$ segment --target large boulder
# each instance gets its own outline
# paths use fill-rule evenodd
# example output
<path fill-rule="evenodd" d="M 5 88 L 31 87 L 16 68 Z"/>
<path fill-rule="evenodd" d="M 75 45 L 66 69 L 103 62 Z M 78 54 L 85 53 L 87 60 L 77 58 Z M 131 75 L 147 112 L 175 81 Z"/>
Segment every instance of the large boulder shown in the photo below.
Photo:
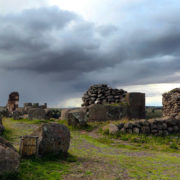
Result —
<path fill-rule="evenodd" d="M 30 110 L 29 108 L 28 117 L 30 120 L 33 120 L 35 119 L 42 120 L 46 119 L 46 111 L 44 109 L 38 108 L 31 108 Z"/>
<path fill-rule="evenodd" d="M 70 125 L 74 127 L 83 127 L 87 125 L 87 121 L 85 109 L 81 108 L 83 109 L 78 109 L 69 111 L 67 115 L 68 126 L 69 125 Z"/>
<path fill-rule="evenodd" d="M 68 151 L 70 144 L 70 133 L 69 129 L 65 126 L 61 124 L 51 123 L 47 124 L 44 124 L 42 125 L 34 131 L 31 135 L 34 136 L 38 136 L 38 154 L 41 155 L 49 154 L 50 153 L 57 154 L 61 152 L 65 153 Z"/>
<path fill-rule="evenodd" d="M 17 172 L 19 167 L 20 161 L 20 157 L 18 153 L 14 147 L 7 141 L 4 139 L 0 137 L 0 176 L 4 174 L 4 173 L 8 174 L 6 173 L 12 173 Z"/>

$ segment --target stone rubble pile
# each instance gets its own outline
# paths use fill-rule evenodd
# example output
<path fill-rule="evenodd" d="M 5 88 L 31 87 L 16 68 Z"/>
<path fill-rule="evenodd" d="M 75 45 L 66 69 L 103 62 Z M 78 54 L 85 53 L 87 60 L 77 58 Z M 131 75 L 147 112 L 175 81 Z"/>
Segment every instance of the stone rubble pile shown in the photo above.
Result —
<path fill-rule="evenodd" d="M 174 117 L 180 114 L 180 88 L 177 88 L 170 91 L 171 92 L 165 93 L 163 94 L 163 98 L 162 102 L 163 106 L 163 116 L 170 116 Z"/>
<path fill-rule="evenodd" d="M 87 92 L 86 92 L 82 98 L 83 102 L 82 106 L 85 107 L 89 106 L 93 104 L 104 104 L 109 103 L 109 104 L 113 103 L 117 103 L 124 102 L 124 100 L 126 96 L 127 92 L 121 89 L 113 89 L 109 87 L 105 84 L 99 84 L 101 85 L 96 85 L 90 86 L 90 87 Z"/>

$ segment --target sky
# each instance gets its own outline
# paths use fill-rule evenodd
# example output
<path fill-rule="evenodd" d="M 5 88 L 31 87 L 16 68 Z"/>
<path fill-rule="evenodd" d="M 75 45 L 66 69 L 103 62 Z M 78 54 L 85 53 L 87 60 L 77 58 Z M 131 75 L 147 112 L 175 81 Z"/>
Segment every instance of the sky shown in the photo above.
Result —
<path fill-rule="evenodd" d="M 129 92 L 141 92 L 146 93 L 146 105 L 162 105 L 162 94 L 172 89 L 180 86 L 180 1 L 176 0 L 103 0 L 99 1 L 95 0 L 17 0 L 0 0 L 0 105 L 6 105 L 9 93 L 13 91 L 19 91 L 21 105 L 25 102 L 37 102 L 42 103 L 47 102 L 50 107 L 72 107 L 81 105 L 81 98 L 86 90 L 93 84 L 108 84 L 110 87 L 123 89 Z"/>

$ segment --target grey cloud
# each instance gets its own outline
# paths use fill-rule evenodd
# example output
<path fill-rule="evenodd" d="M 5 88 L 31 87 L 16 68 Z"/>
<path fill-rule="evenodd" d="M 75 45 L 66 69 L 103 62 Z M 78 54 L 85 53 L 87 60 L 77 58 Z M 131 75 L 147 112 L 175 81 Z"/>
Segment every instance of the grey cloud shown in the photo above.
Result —
<path fill-rule="evenodd" d="M 41 101 L 42 97 L 47 97 L 47 101 L 54 105 L 61 99 L 70 98 L 82 93 L 93 83 L 107 83 L 113 86 L 150 83 L 171 82 L 174 72 L 179 72 L 180 67 L 179 62 L 180 38 L 180 31 L 176 30 L 180 28 L 180 23 L 167 25 L 159 30 L 157 26 L 153 26 L 152 22 L 151 32 L 141 26 L 141 22 L 136 26 L 132 27 L 131 31 L 127 31 L 130 26 L 124 28 L 113 25 L 103 25 L 98 27 L 94 24 L 86 21 L 78 15 L 68 11 L 63 11 L 55 7 L 32 9 L 26 10 L 18 14 L 0 15 L 0 24 L 2 28 L 0 30 L 0 75 L 6 75 L 6 79 L 0 78 L 4 85 L 9 80 L 6 90 L 11 89 L 11 86 L 24 92 L 23 99 L 26 100 L 25 95 L 30 94 L 31 99 Z M 17 83 L 12 83 L 15 77 Z M 32 92 L 28 89 L 32 87 Z"/>

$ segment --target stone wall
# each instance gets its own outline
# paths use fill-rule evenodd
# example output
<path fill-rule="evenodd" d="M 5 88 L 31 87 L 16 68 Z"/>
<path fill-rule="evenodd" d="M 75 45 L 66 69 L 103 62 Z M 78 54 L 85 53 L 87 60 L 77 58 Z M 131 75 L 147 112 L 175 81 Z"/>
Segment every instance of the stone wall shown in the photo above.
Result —
<path fill-rule="evenodd" d="M 82 98 L 83 102 L 82 106 L 85 107 L 86 107 L 93 104 L 104 104 L 109 103 L 109 104 L 113 103 L 117 103 L 124 102 L 127 92 L 121 89 L 113 89 L 104 84 L 99 84 L 101 85 L 96 85 L 90 86 L 90 87 L 86 93 L 84 94 Z"/>
<path fill-rule="evenodd" d="M 170 91 L 171 92 L 165 93 L 163 94 L 163 98 L 162 102 L 163 106 L 163 116 L 170 116 L 174 117 L 178 115 L 179 113 L 180 115 L 180 88 L 177 88 Z"/>
<path fill-rule="evenodd" d="M 86 109 L 86 117 L 88 122 L 98 121 L 98 122 L 102 121 L 115 120 L 119 120 L 123 118 L 128 118 L 129 115 L 128 110 L 128 105 L 125 103 L 120 104 L 122 105 L 114 105 L 106 104 L 108 105 L 96 104 L 92 105 L 87 108 Z"/>
<path fill-rule="evenodd" d="M 164 118 L 145 120 L 133 121 L 126 123 L 120 123 L 120 124 L 116 126 L 118 126 L 119 132 L 124 133 L 132 133 L 141 134 L 145 134 L 150 135 L 148 134 L 159 135 L 166 135 L 174 133 L 180 133 L 180 119 L 179 117 L 177 118 L 173 118 L 175 119 L 169 118 Z"/>
<path fill-rule="evenodd" d="M 26 113 L 27 111 L 28 113 L 29 109 L 34 108 L 47 109 L 47 103 L 42 104 L 44 105 L 39 105 L 39 103 L 24 103 L 24 108 L 23 108 Z"/>

